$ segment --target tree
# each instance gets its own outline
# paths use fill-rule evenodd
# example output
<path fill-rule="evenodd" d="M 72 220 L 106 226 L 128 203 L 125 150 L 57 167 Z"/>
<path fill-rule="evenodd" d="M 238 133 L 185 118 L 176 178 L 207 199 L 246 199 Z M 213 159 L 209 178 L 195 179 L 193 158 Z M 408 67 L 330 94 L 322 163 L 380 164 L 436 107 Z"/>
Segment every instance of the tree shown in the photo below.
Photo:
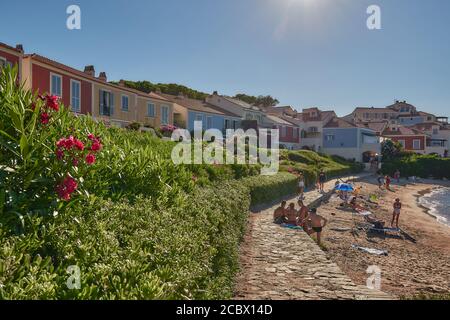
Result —
<path fill-rule="evenodd" d="M 238 94 L 233 97 L 235 98 L 250 104 L 258 106 L 269 107 L 277 105 L 280 102 L 276 99 L 269 95 L 265 96 L 260 95 L 258 96 L 252 96 L 244 94 Z"/>
<path fill-rule="evenodd" d="M 391 160 L 400 156 L 403 150 L 403 146 L 398 142 L 395 142 L 391 140 L 385 140 L 382 144 L 382 156 L 384 161 L 389 160 Z"/>

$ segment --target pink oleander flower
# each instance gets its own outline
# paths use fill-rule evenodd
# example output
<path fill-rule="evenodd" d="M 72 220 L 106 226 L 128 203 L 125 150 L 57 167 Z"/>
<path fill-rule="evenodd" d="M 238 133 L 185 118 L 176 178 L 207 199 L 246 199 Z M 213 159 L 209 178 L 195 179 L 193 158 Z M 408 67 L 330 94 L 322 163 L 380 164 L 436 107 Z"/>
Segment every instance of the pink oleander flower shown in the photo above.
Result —
<path fill-rule="evenodd" d="M 45 112 L 40 115 L 40 120 L 41 124 L 45 125 L 49 123 L 50 117 L 51 116 L 47 113 Z"/>
<path fill-rule="evenodd" d="M 74 139 L 74 144 L 75 148 L 81 151 L 83 151 L 85 147 L 82 141 L 78 140 L 79 139 Z"/>
<path fill-rule="evenodd" d="M 97 140 L 98 141 L 94 141 L 91 146 L 90 150 L 96 152 L 101 150 L 102 146 L 102 144 Z"/>
<path fill-rule="evenodd" d="M 85 158 L 87 164 L 90 165 L 94 164 L 96 160 L 96 158 L 94 154 L 90 153 L 86 156 L 86 160 Z"/>
<path fill-rule="evenodd" d="M 68 176 L 56 187 L 56 191 L 60 199 L 67 201 L 71 199 L 71 194 L 77 190 L 78 186 L 76 180 L 69 176 Z"/>
<path fill-rule="evenodd" d="M 62 160 L 64 156 L 64 151 L 62 149 L 58 148 L 56 151 L 56 155 L 58 160 Z"/>
<path fill-rule="evenodd" d="M 54 95 L 47 95 L 46 98 L 46 103 L 47 107 L 55 111 L 59 111 L 59 97 Z"/>

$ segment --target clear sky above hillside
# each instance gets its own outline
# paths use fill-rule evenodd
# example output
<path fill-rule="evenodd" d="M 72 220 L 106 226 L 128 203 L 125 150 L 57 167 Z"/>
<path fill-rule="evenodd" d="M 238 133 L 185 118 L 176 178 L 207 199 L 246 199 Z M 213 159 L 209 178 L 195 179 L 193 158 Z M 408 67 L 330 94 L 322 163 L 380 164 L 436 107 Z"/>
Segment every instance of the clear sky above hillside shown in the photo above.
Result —
<path fill-rule="evenodd" d="M 153 0 L 82 1 L 49 0 L 45 1 L 10 1 L 1 4 L 0 41 L 13 45 L 23 43 L 27 52 L 36 52 L 80 69 L 89 64 L 95 65 L 97 72 L 106 71 L 110 80 L 128 79 L 180 83 L 205 92 L 216 90 L 223 94 L 233 95 L 240 92 L 254 95 L 269 94 L 279 99 L 282 104 L 289 104 L 299 109 L 308 106 L 317 106 L 335 110 L 340 116 L 349 113 L 357 106 L 386 106 L 396 100 L 406 100 L 423 110 L 441 115 L 450 115 L 450 1 L 446 0 Z M 82 29 L 70 31 L 66 27 L 66 7 L 71 4 L 79 4 L 82 12 Z M 366 28 L 367 7 L 373 4 L 381 6 L 382 29 L 371 31 Z"/>

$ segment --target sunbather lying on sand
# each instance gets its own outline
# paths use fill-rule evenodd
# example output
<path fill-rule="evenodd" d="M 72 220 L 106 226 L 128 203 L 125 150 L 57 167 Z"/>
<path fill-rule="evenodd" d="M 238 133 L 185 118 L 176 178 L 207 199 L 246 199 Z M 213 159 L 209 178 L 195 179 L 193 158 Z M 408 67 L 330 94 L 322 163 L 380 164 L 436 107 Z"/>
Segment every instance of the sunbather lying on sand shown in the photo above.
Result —
<path fill-rule="evenodd" d="M 274 210 L 274 223 L 279 224 L 285 223 L 287 221 L 285 213 L 286 209 L 286 201 L 282 201 L 281 206 Z"/>

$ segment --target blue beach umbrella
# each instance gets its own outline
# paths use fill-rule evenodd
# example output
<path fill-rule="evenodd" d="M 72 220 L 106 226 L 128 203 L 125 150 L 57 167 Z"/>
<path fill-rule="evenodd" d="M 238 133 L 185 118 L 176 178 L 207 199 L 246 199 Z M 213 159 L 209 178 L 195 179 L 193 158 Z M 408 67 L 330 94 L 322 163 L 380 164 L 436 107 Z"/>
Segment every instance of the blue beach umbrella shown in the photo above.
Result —
<path fill-rule="evenodd" d="M 354 187 L 351 184 L 341 183 L 337 185 L 335 189 L 339 191 L 354 191 Z"/>

